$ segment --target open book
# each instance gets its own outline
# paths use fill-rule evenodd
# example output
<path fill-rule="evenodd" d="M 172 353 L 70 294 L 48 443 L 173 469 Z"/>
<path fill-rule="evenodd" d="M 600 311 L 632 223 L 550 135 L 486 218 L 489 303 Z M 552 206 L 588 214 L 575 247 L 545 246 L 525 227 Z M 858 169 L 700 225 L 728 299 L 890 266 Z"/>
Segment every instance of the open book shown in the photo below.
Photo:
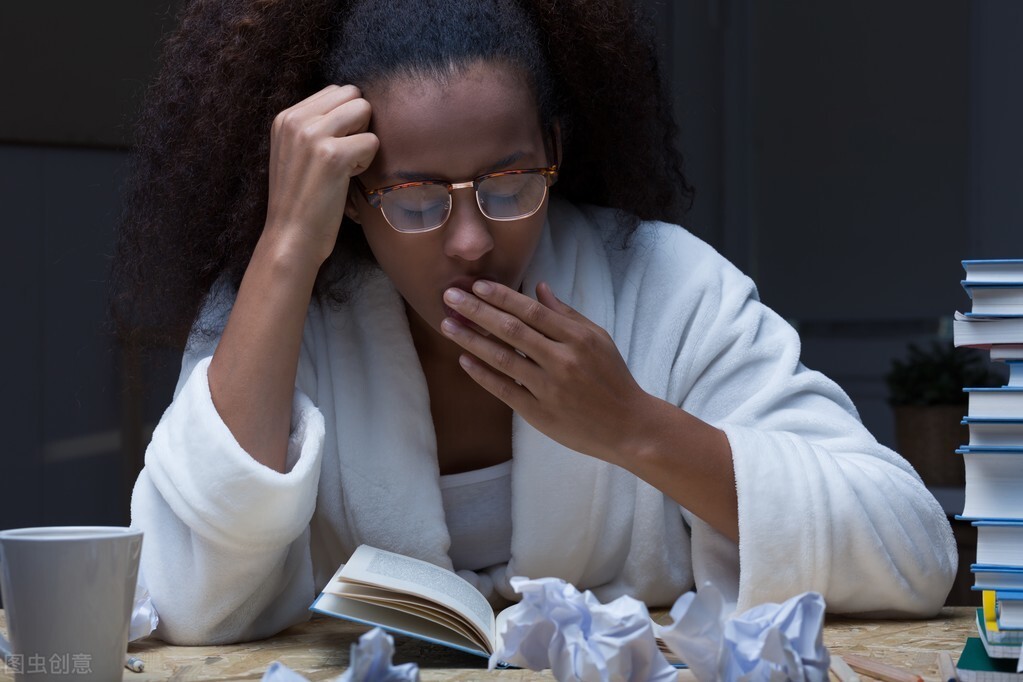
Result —
<path fill-rule="evenodd" d="M 369 625 L 488 658 L 499 646 L 500 626 L 508 608 L 496 615 L 486 598 L 468 582 L 455 573 L 421 560 L 361 545 L 346 564 L 342 565 L 310 607 L 312 611 Z M 680 662 L 658 637 L 658 646 L 672 664 L 678 666 Z"/>

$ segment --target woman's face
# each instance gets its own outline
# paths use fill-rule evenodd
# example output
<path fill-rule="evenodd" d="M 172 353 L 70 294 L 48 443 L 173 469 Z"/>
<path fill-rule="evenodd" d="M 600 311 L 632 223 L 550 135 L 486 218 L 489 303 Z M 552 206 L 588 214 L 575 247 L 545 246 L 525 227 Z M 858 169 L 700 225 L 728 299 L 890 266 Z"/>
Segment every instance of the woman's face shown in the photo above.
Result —
<path fill-rule="evenodd" d="M 547 157 L 535 99 L 518 70 L 501 65 L 479 63 L 444 81 L 399 79 L 363 93 L 373 108 L 371 129 L 380 139 L 379 151 L 368 169 L 359 177 L 368 190 L 406 182 L 434 179 L 455 183 L 468 181 L 482 174 L 504 170 L 546 167 L 556 161 Z M 401 233 L 390 227 L 379 208 L 372 207 L 358 190 L 353 191 L 348 211 L 361 225 L 376 260 L 406 301 L 411 326 L 421 329 L 427 327 L 439 336 L 440 322 L 447 316 L 454 316 L 441 299 L 450 286 L 469 290 L 476 279 L 488 279 L 518 289 L 538 242 L 547 214 L 547 198 L 536 213 L 524 219 L 503 222 L 490 220 L 481 213 L 472 187 L 453 191 L 450 218 L 438 229 L 420 233 Z"/>

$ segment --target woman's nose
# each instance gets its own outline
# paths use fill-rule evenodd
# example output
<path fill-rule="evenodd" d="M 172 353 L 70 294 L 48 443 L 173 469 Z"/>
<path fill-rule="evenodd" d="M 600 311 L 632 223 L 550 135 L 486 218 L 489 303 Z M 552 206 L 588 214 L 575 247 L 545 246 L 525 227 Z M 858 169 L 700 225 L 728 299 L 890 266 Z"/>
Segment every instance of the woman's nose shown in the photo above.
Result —
<path fill-rule="evenodd" d="M 495 246 L 488 222 L 478 207 L 473 187 L 453 190 L 451 213 L 446 224 L 443 228 L 445 235 L 444 251 L 447 256 L 469 261 L 479 260 Z"/>

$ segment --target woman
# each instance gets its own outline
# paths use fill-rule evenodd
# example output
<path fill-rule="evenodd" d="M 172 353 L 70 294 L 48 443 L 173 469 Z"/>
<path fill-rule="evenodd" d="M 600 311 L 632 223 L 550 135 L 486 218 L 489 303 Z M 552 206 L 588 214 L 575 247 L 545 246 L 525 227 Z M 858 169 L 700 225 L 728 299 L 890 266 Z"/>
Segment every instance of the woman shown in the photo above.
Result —
<path fill-rule="evenodd" d="M 414 0 L 307 2 L 224 0 L 191 3 L 170 43 L 144 118 L 118 254 L 119 312 L 126 328 L 188 339 L 174 400 L 155 431 L 132 501 L 133 524 L 147 531 L 141 570 L 162 620 L 157 634 L 174 643 L 224 642 L 268 636 L 299 620 L 336 568 L 363 542 L 458 570 L 494 602 L 513 598 L 509 576 L 558 576 L 605 599 L 628 593 L 653 605 L 668 605 L 682 592 L 710 579 L 741 608 L 812 589 L 823 593 L 832 612 L 930 614 L 940 608 L 956 568 L 955 548 L 945 516 L 907 463 L 871 437 L 838 386 L 799 364 L 796 333 L 759 301 L 752 283 L 701 241 L 674 224 L 690 192 L 669 143 L 674 132 L 649 43 L 641 38 L 625 0 L 558 2 Z"/>

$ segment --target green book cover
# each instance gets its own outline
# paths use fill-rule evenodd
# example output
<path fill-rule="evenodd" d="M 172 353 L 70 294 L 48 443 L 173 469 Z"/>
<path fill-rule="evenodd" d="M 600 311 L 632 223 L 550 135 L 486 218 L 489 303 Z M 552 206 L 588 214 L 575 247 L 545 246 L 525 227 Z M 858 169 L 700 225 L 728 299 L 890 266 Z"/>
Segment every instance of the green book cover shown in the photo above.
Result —
<path fill-rule="evenodd" d="M 975 637 L 969 637 L 956 665 L 961 679 L 965 682 L 1001 682 L 1018 681 L 1023 682 L 1023 673 L 1016 673 L 1017 660 L 1013 659 L 993 659 L 988 656 L 979 638 Z"/>

